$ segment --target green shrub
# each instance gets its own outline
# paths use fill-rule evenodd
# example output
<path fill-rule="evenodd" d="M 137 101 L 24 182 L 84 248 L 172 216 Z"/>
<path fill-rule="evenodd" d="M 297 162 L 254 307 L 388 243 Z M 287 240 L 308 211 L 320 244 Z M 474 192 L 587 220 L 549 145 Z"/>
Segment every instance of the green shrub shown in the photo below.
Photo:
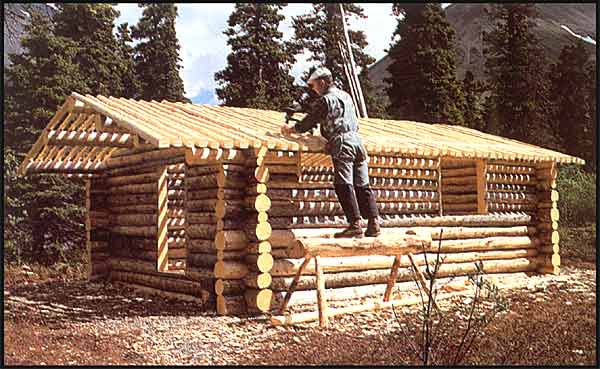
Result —
<path fill-rule="evenodd" d="M 580 166 L 572 165 L 560 166 L 557 182 L 557 187 L 559 192 L 559 196 L 558 206 L 560 214 L 560 222 L 564 225 L 579 225 L 595 223 L 596 217 L 596 173 L 583 170 Z"/>

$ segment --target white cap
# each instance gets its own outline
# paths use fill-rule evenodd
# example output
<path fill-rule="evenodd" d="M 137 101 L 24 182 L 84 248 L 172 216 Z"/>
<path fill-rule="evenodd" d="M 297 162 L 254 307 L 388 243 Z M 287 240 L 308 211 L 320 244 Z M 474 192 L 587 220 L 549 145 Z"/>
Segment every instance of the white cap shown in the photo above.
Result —
<path fill-rule="evenodd" d="M 327 77 L 332 77 L 332 75 L 329 69 L 325 67 L 319 67 L 312 73 L 308 80 L 309 85 L 312 81 L 313 81 L 320 78 Z"/>

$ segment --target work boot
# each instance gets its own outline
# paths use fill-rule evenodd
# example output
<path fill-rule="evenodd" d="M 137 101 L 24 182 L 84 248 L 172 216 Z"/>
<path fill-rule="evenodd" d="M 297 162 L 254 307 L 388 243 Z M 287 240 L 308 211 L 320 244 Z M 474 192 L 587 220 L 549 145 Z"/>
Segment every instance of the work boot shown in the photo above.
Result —
<path fill-rule="evenodd" d="M 362 228 L 360 224 L 360 220 L 356 220 L 350 223 L 348 227 L 342 231 L 334 234 L 335 239 L 336 238 L 362 238 L 363 236 L 363 232 Z"/>
<path fill-rule="evenodd" d="M 369 218 L 367 228 L 364 235 L 367 237 L 376 237 L 380 235 L 381 231 L 380 226 L 377 220 L 377 218 Z"/>

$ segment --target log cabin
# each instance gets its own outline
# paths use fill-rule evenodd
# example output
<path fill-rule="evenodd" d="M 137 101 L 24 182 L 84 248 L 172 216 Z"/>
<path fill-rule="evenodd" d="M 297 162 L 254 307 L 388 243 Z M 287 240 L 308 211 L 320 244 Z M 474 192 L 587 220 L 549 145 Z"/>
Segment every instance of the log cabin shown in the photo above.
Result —
<path fill-rule="evenodd" d="M 20 174 L 59 173 L 86 179 L 86 229 L 90 279 L 104 278 L 120 282 L 149 293 L 201 303 L 214 302 L 218 314 L 240 314 L 275 311 L 306 256 L 297 244 L 330 244 L 333 231 L 347 224 L 333 189 L 332 161 L 324 152 L 324 140 L 316 135 L 281 136 L 280 127 L 284 122 L 284 112 L 85 95 L 73 92 L 51 119 L 19 168 Z M 439 276 L 457 276 L 475 272 L 475 262 L 482 261 L 486 273 L 559 273 L 560 267 L 556 178 L 559 163 L 583 164 L 584 160 L 544 148 L 455 125 L 373 119 L 360 119 L 360 132 L 368 152 L 370 183 L 376 194 L 385 238 L 411 230 L 428 233 L 445 258 Z M 341 257 L 322 255 L 323 279 L 332 302 L 383 294 L 394 256 L 348 254 Z M 315 304 L 315 273 L 310 265 L 302 272 L 289 305 Z M 401 259 L 396 281 L 397 289 L 408 288 L 411 278 L 408 259 Z M 432 249 L 414 252 L 414 262 L 422 267 Z"/>

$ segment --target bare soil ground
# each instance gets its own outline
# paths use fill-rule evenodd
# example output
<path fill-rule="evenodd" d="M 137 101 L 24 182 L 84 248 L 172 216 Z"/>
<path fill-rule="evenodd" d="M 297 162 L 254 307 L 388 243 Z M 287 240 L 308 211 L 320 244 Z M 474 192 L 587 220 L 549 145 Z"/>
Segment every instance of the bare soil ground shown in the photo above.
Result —
<path fill-rule="evenodd" d="M 418 332 L 407 331 L 405 323 L 416 320 L 418 306 L 405 307 L 399 321 L 390 310 L 347 315 L 331 319 L 328 329 L 319 329 L 315 322 L 289 327 L 274 327 L 263 317 L 220 317 L 210 310 L 193 304 L 143 296 L 115 284 L 91 283 L 74 277 L 75 272 L 48 273 L 40 278 L 41 271 L 6 268 L 5 273 L 4 304 L 4 365 L 240 365 L 420 365 L 420 361 L 411 347 Z M 462 364 L 495 365 L 596 365 L 596 284 L 595 251 L 580 254 L 571 251 L 566 247 L 565 254 L 578 254 L 580 258 L 562 258 L 563 265 L 560 276 L 538 275 L 515 279 L 501 292 L 508 298 L 509 308 L 483 330 Z M 466 320 L 458 308 L 468 302 L 468 295 L 438 302 L 448 318 L 446 327 L 437 337 L 436 363 L 448 363 L 457 339 L 464 330 Z"/>

